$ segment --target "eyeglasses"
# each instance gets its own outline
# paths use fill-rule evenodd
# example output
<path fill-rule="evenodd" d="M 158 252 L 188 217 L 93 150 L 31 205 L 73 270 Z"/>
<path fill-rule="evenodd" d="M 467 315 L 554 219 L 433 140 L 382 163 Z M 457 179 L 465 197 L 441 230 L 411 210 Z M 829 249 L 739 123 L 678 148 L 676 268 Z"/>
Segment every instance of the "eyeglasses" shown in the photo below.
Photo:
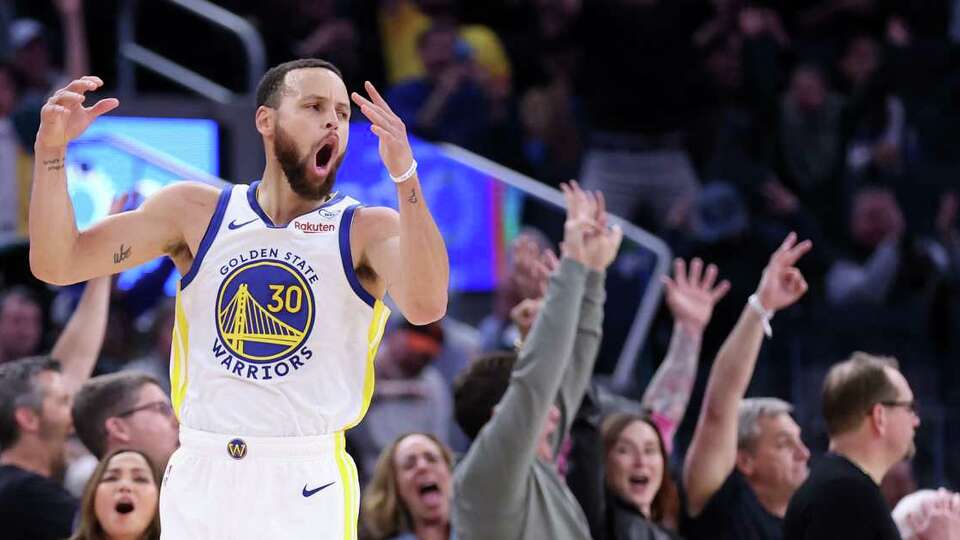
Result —
<path fill-rule="evenodd" d="M 131 409 L 120 413 L 115 416 L 120 417 L 124 417 L 129 416 L 141 411 L 152 410 L 152 411 L 168 417 L 173 416 L 174 412 L 171 404 L 166 401 L 154 401 Z"/>
<path fill-rule="evenodd" d="M 887 407 L 901 407 L 907 410 L 915 415 L 918 415 L 918 404 L 916 400 L 911 400 L 909 401 L 882 401 L 878 403 L 881 405 Z"/>

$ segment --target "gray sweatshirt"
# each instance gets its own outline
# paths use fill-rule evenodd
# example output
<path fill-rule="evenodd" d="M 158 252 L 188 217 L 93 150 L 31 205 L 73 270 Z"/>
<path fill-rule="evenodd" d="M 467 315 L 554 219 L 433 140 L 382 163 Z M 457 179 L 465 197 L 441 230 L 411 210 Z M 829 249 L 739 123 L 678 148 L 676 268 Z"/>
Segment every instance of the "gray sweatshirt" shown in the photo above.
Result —
<path fill-rule="evenodd" d="M 547 540 L 590 539 L 589 527 L 583 511 L 552 463 L 543 463 L 537 456 L 538 441 L 551 404 L 556 403 L 561 412 L 561 422 L 552 440 L 555 451 L 568 432 L 588 384 L 600 344 L 604 298 L 604 274 L 589 270 L 577 261 L 562 259 L 559 270 L 551 278 L 545 302 L 514 367 L 510 383 L 493 416 L 480 432 L 456 470 L 453 524 L 459 540 Z"/>

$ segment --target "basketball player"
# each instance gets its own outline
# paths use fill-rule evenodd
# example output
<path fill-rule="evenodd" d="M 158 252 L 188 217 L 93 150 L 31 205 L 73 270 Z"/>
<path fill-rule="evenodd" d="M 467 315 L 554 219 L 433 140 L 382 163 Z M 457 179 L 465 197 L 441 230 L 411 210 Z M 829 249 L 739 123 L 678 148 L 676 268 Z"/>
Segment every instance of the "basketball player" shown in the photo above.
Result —
<path fill-rule="evenodd" d="M 30 210 L 30 263 L 37 278 L 61 285 L 119 272 L 166 253 L 181 271 L 171 362 L 172 402 L 181 426 L 181 447 L 172 457 L 164 475 L 160 512 L 164 539 L 355 538 L 360 493 L 354 463 L 344 448 L 344 432 L 363 418 L 373 391 L 373 362 L 389 312 L 382 302 L 387 292 L 413 324 L 431 323 L 445 314 L 449 271 L 445 245 L 425 203 L 405 127 L 370 82 L 365 85 L 369 100 L 353 92 L 352 99 L 372 124 L 383 163 L 397 185 L 400 210 L 366 208 L 332 188 L 347 146 L 351 110 L 347 90 L 337 67 L 314 58 L 285 63 L 268 70 L 258 87 L 255 126 L 263 137 L 266 165 L 261 181 L 219 189 L 193 182 L 171 184 L 146 200 L 139 209 L 110 217 L 81 233 L 76 228 L 64 172 L 67 144 L 81 134 L 94 119 L 120 105 L 112 97 L 84 108 L 85 94 L 104 84 L 97 76 L 80 78 L 54 94 L 42 109 Z"/>

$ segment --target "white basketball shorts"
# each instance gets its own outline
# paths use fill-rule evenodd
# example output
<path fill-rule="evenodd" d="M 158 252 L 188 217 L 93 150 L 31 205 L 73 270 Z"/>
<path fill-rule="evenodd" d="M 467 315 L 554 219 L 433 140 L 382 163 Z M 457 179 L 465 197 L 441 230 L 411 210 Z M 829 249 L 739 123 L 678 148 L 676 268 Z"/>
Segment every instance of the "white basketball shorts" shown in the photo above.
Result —
<path fill-rule="evenodd" d="M 306 437 L 267 438 L 224 435 L 193 430 L 180 426 L 181 446 L 172 456 L 164 474 L 160 496 L 161 540 L 254 540 L 292 538 L 355 540 L 359 507 L 359 487 L 355 464 L 345 450 L 343 433 Z"/>

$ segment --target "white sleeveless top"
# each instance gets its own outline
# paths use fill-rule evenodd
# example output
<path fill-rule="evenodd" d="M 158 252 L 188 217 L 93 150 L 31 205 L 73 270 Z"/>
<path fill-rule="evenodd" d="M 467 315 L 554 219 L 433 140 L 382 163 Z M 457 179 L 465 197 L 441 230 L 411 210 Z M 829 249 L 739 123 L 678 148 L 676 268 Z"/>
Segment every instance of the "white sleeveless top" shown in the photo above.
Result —
<path fill-rule="evenodd" d="M 275 226 L 256 201 L 256 183 L 224 188 L 189 272 L 181 280 L 176 305 L 176 318 L 170 368 L 172 401 L 180 423 L 192 429 L 225 434 L 268 437 L 309 436 L 343 431 L 357 424 L 367 411 L 374 385 L 373 363 L 390 310 L 362 287 L 354 271 L 350 248 L 350 227 L 358 202 L 339 193 L 318 209 L 293 219 L 287 226 Z"/>

